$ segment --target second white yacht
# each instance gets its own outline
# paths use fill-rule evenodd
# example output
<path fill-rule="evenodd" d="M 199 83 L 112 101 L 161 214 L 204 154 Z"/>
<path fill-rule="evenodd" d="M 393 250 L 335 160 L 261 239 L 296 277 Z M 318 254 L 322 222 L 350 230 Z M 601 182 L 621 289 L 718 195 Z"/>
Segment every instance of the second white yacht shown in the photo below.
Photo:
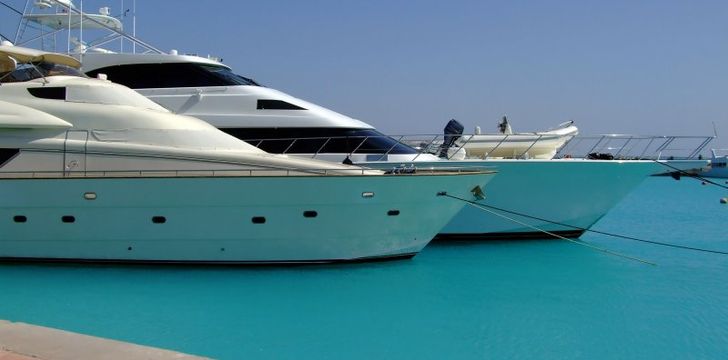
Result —
<path fill-rule="evenodd" d="M 550 237 L 544 231 L 567 237 L 577 237 L 594 224 L 649 175 L 662 169 L 654 161 L 608 161 L 577 159 L 550 160 L 542 159 L 498 159 L 453 161 L 422 153 L 380 133 L 368 124 L 267 87 L 261 86 L 251 79 L 234 74 L 227 66 L 214 60 L 195 56 L 171 54 L 121 54 L 102 52 L 88 52 L 83 55 L 83 70 L 93 77 L 103 73 L 112 81 L 127 85 L 173 112 L 198 117 L 234 136 L 247 141 L 269 152 L 340 162 L 344 160 L 374 168 L 387 169 L 406 166 L 422 169 L 457 166 L 498 169 L 499 174 L 489 185 L 488 197 L 478 202 L 499 215 L 472 207 L 465 207 L 439 234 L 439 238 L 469 238 L 478 239 L 499 238 Z"/>

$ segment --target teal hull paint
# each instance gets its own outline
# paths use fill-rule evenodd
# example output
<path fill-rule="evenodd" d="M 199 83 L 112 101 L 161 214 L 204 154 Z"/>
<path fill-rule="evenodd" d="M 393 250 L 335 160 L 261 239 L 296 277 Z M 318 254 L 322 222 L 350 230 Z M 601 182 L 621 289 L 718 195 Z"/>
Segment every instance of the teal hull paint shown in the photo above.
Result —
<path fill-rule="evenodd" d="M 478 203 L 547 220 L 542 221 L 505 212 L 496 212 L 508 218 L 504 218 L 471 206 L 465 206 L 440 232 L 445 239 L 448 234 L 466 235 L 470 238 L 488 238 L 490 234 L 512 233 L 516 234 L 539 233 L 539 229 L 547 231 L 574 231 L 573 227 L 554 224 L 550 221 L 588 229 L 651 174 L 663 168 L 660 164 L 649 161 L 519 160 L 493 160 L 489 161 L 457 161 L 416 163 L 417 168 L 438 167 L 451 167 L 490 168 L 498 171 L 498 175 L 486 187 L 486 198 Z M 370 163 L 365 165 L 377 168 L 390 168 L 400 164 Z"/>

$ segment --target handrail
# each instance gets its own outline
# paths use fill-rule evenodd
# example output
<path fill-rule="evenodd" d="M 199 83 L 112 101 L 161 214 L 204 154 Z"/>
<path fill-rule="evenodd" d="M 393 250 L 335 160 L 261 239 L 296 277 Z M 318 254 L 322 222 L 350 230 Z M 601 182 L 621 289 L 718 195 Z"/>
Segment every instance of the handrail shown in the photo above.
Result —
<path fill-rule="evenodd" d="M 663 157 L 672 151 L 671 158 L 690 159 L 701 157 L 701 153 L 715 136 L 665 136 L 614 134 L 605 134 L 592 136 L 582 135 L 569 136 L 560 147 L 554 148 L 555 158 L 571 157 L 576 158 L 584 158 L 593 153 L 608 153 L 616 158 L 627 159 L 654 159 L 662 154 Z M 413 135 L 375 135 L 283 138 L 251 139 L 246 141 L 260 148 L 269 142 L 292 142 L 285 145 L 284 154 L 290 154 L 294 143 L 298 144 L 306 140 L 324 140 L 322 145 L 317 145 L 315 151 L 304 153 L 315 158 L 324 154 L 327 146 L 335 139 L 346 139 L 351 142 L 346 148 L 350 151 L 341 153 L 350 156 L 359 152 L 367 141 L 377 138 L 387 138 L 393 140 L 392 144 L 371 153 L 380 155 L 380 159 L 384 160 L 400 145 L 413 149 L 413 162 L 423 154 L 439 155 L 439 145 L 443 143 L 444 134 L 417 134 Z M 531 149 L 538 144 L 552 138 L 540 135 L 528 143 L 524 143 L 523 151 L 519 150 L 518 156 L 514 154 L 514 158 L 525 158 Z M 509 134 L 505 134 L 482 158 L 488 159 L 495 150 L 501 147 L 513 137 Z M 461 136 L 455 144 L 456 148 L 462 148 L 471 141 L 474 135 L 469 134 Z M 692 143 L 683 147 L 679 145 L 685 142 Z M 454 154 L 449 154 L 446 158 L 451 159 Z"/>
<path fill-rule="evenodd" d="M 625 134 L 606 134 L 591 136 L 579 135 L 559 150 L 555 158 L 570 157 L 587 157 L 591 154 L 599 153 L 612 155 L 616 159 L 656 159 L 660 158 L 679 159 L 701 159 L 703 155 L 701 153 L 716 136 L 686 136 L 682 135 L 674 136 L 631 135 Z"/>
<path fill-rule="evenodd" d="M 540 135 L 529 147 L 518 156 L 519 159 L 523 159 L 531 148 L 533 148 L 533 145 L 534 147 L 536 143 L 542 139 L 544 135 Z"/>
<path fill-rule="evenodd" d="M 316 169 L 219 169 L 197 170 L 97 170 L 75 171 L 0 171 L 0 179 L 21 179 L 76 178 L 137 178 L 166 177 L 181 178 L 206 177 L 264 177 L 268 176 L 277 177 L 333 176 L 377 176 L 437 174 L 461 174 L 490 173 L 490 170 L 462 167 L 432 168 L 416 168 L 411 172 L 385 171 L 362 167 L 358 168 L 346 167 L 348 168 Z"/>

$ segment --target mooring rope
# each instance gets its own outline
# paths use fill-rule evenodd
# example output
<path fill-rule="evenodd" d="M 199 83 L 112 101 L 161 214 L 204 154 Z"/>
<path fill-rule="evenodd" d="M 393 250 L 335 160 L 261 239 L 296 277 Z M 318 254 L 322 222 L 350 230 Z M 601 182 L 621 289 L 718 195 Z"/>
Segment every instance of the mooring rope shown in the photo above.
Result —
<path fill-rule="evenodd" d="M 496 212 L 489 209 L 481 204 L 454 196 L 447 194 L 442 194 L 454 199 L 463 201 L 472 206 L 479 209 L 508 220 L 557 238 L 601 252 L 611 255 L 631 260 L 650 265 L 657 265 L 655 263 L 635 257 L 623 254 L 604 248 L 580 240 L 570 239 L 565 237 L 534 226 Z"/>
<path fill-rule="evenodd" d="M 446 196 L 477 205 L 480 207 L 503 212 L 531 219 L 545 222 L 556 225 L 568 227 L 578 230 L 599 234 L 607 236 L 657 245 L 688 250 L 724 255 L 728 255 L 728 251 L 724 251 L 701 248 L 675 244 L 644 239 L 602 231 L 585 228 L 546 219 L 539 217 L 513 211 L 489 205 L 482 204 L 472 201 L 447 194 Z"/>
<path fill-rule="evenodd" d="M 687 171 L 677 168 L 666 163 L 660 160 L 651 160 L 658 163 L 659 164 L 677 171 L 680 175 L 683 175 L 697 179 L 716 186 L 720 187 L 724 189 L 728 189 L 728 186 L 723 185 L 701 176 L 687 172 Z"/>

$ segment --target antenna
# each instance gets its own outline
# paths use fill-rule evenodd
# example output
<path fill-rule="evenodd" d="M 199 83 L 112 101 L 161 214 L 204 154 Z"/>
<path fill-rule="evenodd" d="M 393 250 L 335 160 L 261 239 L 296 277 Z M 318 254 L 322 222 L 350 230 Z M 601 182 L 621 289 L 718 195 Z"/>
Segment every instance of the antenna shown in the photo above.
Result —
<path fill-rule="evenodd" d="M 714 133 L 714 137 L 718 138 L 716 137 L 718 137 L 716 125 L 714 121 L 712 122 Z"/>
<path fill-rule="evenodd" d="M 121 21 L 125 23 L 126 13 L 126 11 L 124 7 L 124 0 L 120 0 L 121 3 L 120 6 L 121 13 L 119 17 Z M 124 51 L 124 38 L 122 37 L 120 37 L 120 52 L 123 53 Z"/>
<path fill-rule="evenodd" d="M 133 0 L 132 9 L 132 35 L 136 40 L 136 0 Z M 136 53 L 136 42 L 132 42 L 133 49 L 133 53 Z"/>
<path fill-rule="evenodd" d="M 79 4 L 80 6 L 80 13 L 79 17 L 81 18 L 79 28 L 79 40 L 82 45 L 83 43 L 83 31 L 84 17 L 83 4 L 83 0 L 80 0 Z M 83 52 L 81 52 L 80 57 L 81 62 L 83 59 Z M 70 53 L 70 42 L 69 45 L 69 52 L 67 53 Z M 69 22 L 69 29 L 70 27 L 70 20 Z M 70 30 L 69 33 L 70 35 Z"/>

